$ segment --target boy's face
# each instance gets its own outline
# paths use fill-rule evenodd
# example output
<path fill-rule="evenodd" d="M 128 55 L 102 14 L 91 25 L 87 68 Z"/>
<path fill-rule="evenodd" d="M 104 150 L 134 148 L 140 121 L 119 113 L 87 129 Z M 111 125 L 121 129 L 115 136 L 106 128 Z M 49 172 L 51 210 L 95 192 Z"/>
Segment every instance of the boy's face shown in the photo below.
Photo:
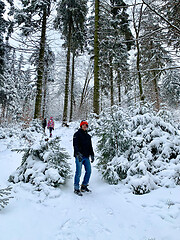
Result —
<path fill-rule="evenodd" d="M 85 132 L 86 131 L 88 127 L 86 126 L 88 125 L 84 124 L 83 123 L 82 128 Z"/>

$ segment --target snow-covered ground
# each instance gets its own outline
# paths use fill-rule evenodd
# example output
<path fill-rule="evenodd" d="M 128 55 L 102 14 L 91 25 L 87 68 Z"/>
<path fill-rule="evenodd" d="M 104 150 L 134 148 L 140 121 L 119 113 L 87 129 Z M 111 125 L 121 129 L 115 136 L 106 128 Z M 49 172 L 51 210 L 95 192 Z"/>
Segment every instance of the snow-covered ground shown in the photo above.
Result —
<path fill-rule="evenodd" d="M 34 191 L 32 185 L 26 183 L 20 183 L 13 185 L 12 195 L 14 196 L 7 207 L 0 212 L 0 239 L 3 240 L 100 240 L 180 240 L 180 186 L 173 188 L 160 188 L 144 195 L 133 195 L 128 188 L 121 184 L 115 185 L 110 185 L 103 181 L 100 174 L 95 167 L 95 162 L 93 165 L 90 187 L 93 192 L 84 194 L 82 198 L 73 194 L 73 177 L 68 181 L 66 185 L 49 193 L 49 191 L 39 192 Z M 0 142 L 0 188 L 10 185 L 7 180 L 10 174 L 20 165 L 21 161 L 22 153 L 11 152 L 11 148 L 18 143 L 12 142 L 8 139 L 2 139 Z M 68 128 L 63 128 L 56 122 L 56 128 L 53 134 L 61 137 L 61 144 L 69 153 L 71 157 L 70 161 L 73 174 L 75 170 L 74 158 L 73 157 L 72 138 L 76 125 L 74 123 Z M 97 140 L 94 136 L 93 141 L 94 149 Z"/>

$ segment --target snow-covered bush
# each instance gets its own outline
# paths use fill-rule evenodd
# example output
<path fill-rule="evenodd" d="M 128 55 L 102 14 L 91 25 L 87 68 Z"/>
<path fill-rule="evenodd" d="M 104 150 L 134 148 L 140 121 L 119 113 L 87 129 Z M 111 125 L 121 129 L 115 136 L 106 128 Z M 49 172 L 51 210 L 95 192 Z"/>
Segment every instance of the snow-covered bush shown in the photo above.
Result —
<path fill-rule="evenodd" d="M 180 174 L 179 159 L 180 161 L 180 136 L 177 129 L 172 125 L 170 121 L 166 121 L 166 117 L 159 116 L 160 114 L 139 109 L 133 112 L 137 115 L 133 115 L 131 111 L 125 115 L 121 108 L 120 110 L 116 109 L 116 112 L 105 112 L 103 117 L 98 120 L 100 123 L 97 129 L 99 139 L 98 148 L 100 155 L 98 165 L 99 170 L 101 171 L 104 178 L 111 184 L 117 184 L 120 180 L 124 179 L 123 181 L 130 187 L 135 194 L 144 194 L 160 186 L 172 187 L 176 184 L 179 184 Z"/>
<path fill-rule="evenodd" d="M 12 188 L 13 187 L 6 187 L 8 188 L 0 189 L 0 210 L 6 206 L 9 202 L 10 199 L 14 197 L 10 196 Z"/>
<path fill-rule="evenodd" d="M 60 139 L 61 138 L 57 137 L 53 139 L 42 139 L 40 142 L 36 143 L 29 148 L 28 149 L 24 149 L 25 153 L 23 156 L 21 166 L 9 177 L 9 181 L 15 183 L 22 181 L 26 183 L 29 182 L 34 185 L 35 185 L 37 190 L 43 189 L 43 185 L 45 184 L 50 186 L 57 187 L 61 184 L 65 183 L 66 179 L 70 177 L 70 167 L 67 161 L 69 157 L 68 153 L 64 149 L 60 147 Z"/>
<path fill-rule="evenodd" d="M 109 183 L 113 184 L 117 184 L 120 179 L 124 179 L 126 177 L 127 165 L 127 161 L 125 158 L 121 158 L 120 165 L 116 157 L 121 157 L 126 150 L 130 147 L 131 143 L 131 139 L 129 138 L 129 134 L 127 130 L 127 126 L 128 122 L 124 120 L 129 117 L 120 109 L 115 108 L 110 108 L 105 112 L 102 113 L 99 120 L 97 120 L 98 127 L 96 129 L 96 133 L 99 138 L 98 145 L 98 151 L 100 152 L 99 161 L 97 166 L 102 173 L 104 177 Z"/>
<path fill-rule="evenodd" d="M 45 134 L 42 128 L 41 123 L 39 120 L 33 120 L 28 128 L 24 128 L 23 125 L 24 124 L 18 124 L 14 126 L 9 125 L 9 127 L 0 127 L 0 140 L 3 139 L 5 139 L 7 144 L 7 147 L 11 149 L 14 148 L 18 148 L 23 147 L 28 145 L 29 146 L 33 144 L 36 140 L 38 138 Z"/>
<path fill-rule="evenodd" d="M 88 124 L 88 132 L 90 132 L 91 136 L 95 135 L 97 127 L 98 127 L 97 119 L 100 117 L 96 116 L 98 115 L 94 113 L 90 113 L 88 120 L 87 118 Z"/>
<path fill-rule="evenodd" d="M 29 130 L 30 128 L 30 131 L 34 132 L 35 131 L 39 133 L 43 133 L 42 122 L 38 119 L 33 119 L 30 123 Z"/>
<path fill-rule="evenodd" d="M 2 127 L 0 129 L 0 139 L 5 139 L 6 137 L 5 133 Z"/>

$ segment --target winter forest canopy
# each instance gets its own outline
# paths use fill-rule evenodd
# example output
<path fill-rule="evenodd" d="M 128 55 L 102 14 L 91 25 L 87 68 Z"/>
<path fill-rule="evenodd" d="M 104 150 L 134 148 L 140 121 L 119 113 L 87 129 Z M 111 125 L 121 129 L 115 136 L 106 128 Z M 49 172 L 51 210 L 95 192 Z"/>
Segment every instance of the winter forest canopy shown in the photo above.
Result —
<path fill-rule="evenodd" d="M 1 122 L 12 122 L 23 121 L 28 123 L 33 119 L 52 116 L 61 121 L 66 122 L 88 117 L 90 113 L 100 114 L 106 108 L 115 105 L 127 108 L 138 103 L 142 104 L 150 103 L 156 112 L 165 108 L 178 111 L 180 100 L 180 57 L 179 53 L 180 19 L 180 4 L 178 0 L 133 0 L 129 1 L 123 0 L 34 0 L 0 0 L 0 110 Z"/>

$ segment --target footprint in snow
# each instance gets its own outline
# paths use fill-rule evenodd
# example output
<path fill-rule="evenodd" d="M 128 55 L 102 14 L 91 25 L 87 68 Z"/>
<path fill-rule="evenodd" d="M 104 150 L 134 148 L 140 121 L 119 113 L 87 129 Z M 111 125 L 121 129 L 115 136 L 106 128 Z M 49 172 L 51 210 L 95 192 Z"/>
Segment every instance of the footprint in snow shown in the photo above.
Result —
<path fill-rule="evenodd" d="M 112 209 L 111 208 L 107 208 L 106 211 L 108 215 L 113 215 L 114 213 Z"/>

